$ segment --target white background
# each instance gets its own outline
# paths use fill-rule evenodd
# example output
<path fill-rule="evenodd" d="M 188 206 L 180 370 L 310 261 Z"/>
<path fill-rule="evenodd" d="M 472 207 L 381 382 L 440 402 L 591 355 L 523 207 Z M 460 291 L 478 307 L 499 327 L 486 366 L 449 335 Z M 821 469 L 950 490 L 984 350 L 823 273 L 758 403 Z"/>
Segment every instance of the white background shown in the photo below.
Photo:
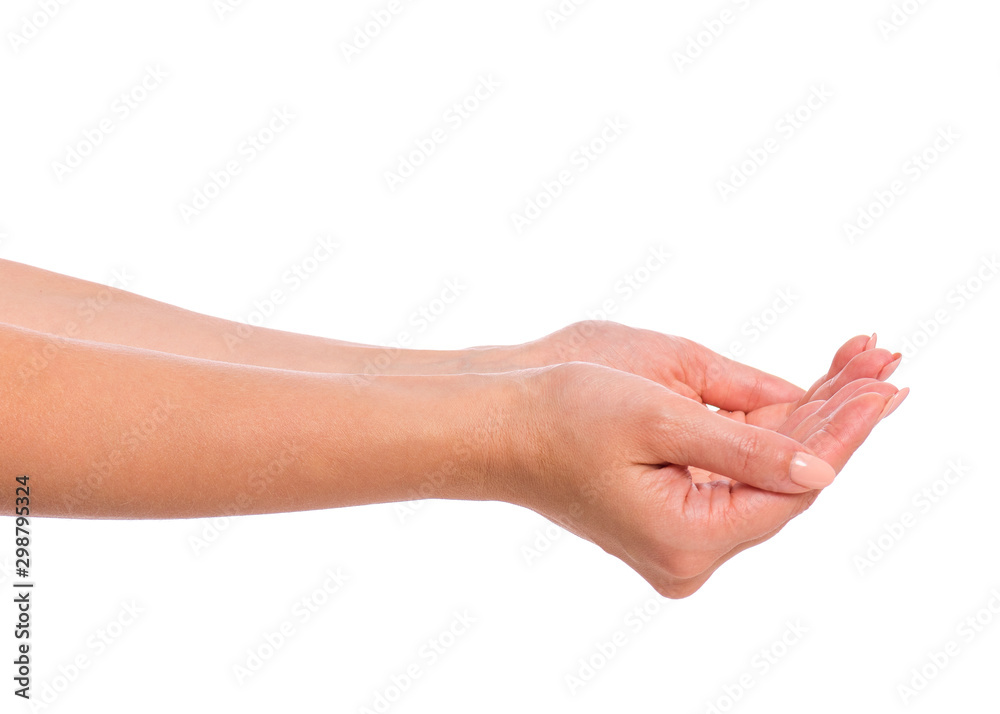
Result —
<path fill-rule="evenodd" d="M 35 524 L 34 695 L 56 697 L 50 711 L 363 711 L 412 663 L 423 675 L 387 709 L 394 712 L 511 711 L 774 712 L 999 711 L 1000 613 L 982 612 L 984 627 L 970 641 L 959 623 L 987 608 L 1000 584 L 996 427 L 999 280 L 982 263 L 997 251 L 999 6 L 986 0 L 908 3 L 890 32 L 891 2 L 586 2 L 555 26 L 545 15 L 557 2 L 407 1 L 361 52 L 347 59 L 342 48 L 386 2 L 245 2 L 222 16 L 210 0 L 174 3 L 68 2 L 47 18 L 40 3 L 13 0 L 3 5 L 0 89 L 0 256 L 102 283 L 124 269 L 132 292 L 240 322 L 328 234 L 341 246 L 265 324 L 271 327 L 387 346 L 406 331 L 420 348 L 526 342 L 586 316 L 611 298 L 614 320 L 691 338 L 806 386 L 825 370 L 835 349 L 852 335 L 878 330 L 881 345 L 908 355 L 892 382 L 913 388 L 907 403 L 878 429 L 813 508 L 768 542 L 734 559 L 689 600 L 663 600 L 632 571 L 591 544 L 556 530 L 535 513 L 500 503 L 427 502 L 408 515 L 391 505 L 234 519 L 197 555 L 190 538 L 213 533 L 211 521 L 105 522 L 38 520 Z M 179 211 L 232 158 L 242 169 L 201 214 L 186 222 Z M 394 191 L 384 177 L 437 128 L 448 138 Z M 574 179 L 523 232 L 511 220 L 566 168 Z M 330 567 L 351 577 L 305 624 L 292 612 L 320 586 Z M 238 147 L 283 108 L 296 118 L 250 162 Z M 419 651 L 465 610 L 477 619 L 433 665 Z M 13 607 L 2 595 L 4 711 L 30 711 L 10 694 Z M 285 621 L 295 632 L 248 680 L 233 673 Z M 449 278 L 465 286 L 459 298 L 421 332 L 410 317 L 440 294 Z M 897 179 L 902 194 L 853 242 L 844 230 Z M 719 188 L 770 137 L 778 149 L 725 201 Z M 500 84 L 457 128 L 445 115 L 485 77 Z M 68 175 L 54 169 L 104 118 L 114 127 Z M 579 147 L 596 139 L 609 118 L 626 127 L 581 173 Z M 149 66 L 167 74 L 125 118 L 115 99 L 139 86 Z M 143 610 L 103 652 L 94 636 L 121 615 L 123 601 Z M 790 132 L 787 120 L 816 88 L 832 95 Z M 897 688 L 926 664 L 933 677 L 906 707 Z M 5 527 L 0 585 L 9 590 L 13 538 Z M 928 658 L 951 640 L 960 650 L 938 674 Z M 665 267 L 638 273 L 652 247 L 671 253 Z M 605 664 L 594 654 L 620 629 L 626 640 Z M 582 687 L 567 683 L 592 656 L 598 667 Z M 700 33 L 725 10 L 732 12 L 718 37 Z M 629 275 L 646 280 L 631 296 L 615 287 Z M 789 647 L 781 643 L 789 622 L 807 630 Z M 955 136 L 943 153 L 931 148 L 940 130 Z M 950 462 L 962 463 L 962 478 L 944 481 Z M 906 511 L 916 524 L 888 536 Z M 687 50 L 698 57 L 681 69 L 676 58 Z M 637 606 L 657 613 L 644 621 L 630 614 Z M 779 655 L 765 670 L 760 650 Z M 879 561 L 858 567 L 871 547 Z"/>

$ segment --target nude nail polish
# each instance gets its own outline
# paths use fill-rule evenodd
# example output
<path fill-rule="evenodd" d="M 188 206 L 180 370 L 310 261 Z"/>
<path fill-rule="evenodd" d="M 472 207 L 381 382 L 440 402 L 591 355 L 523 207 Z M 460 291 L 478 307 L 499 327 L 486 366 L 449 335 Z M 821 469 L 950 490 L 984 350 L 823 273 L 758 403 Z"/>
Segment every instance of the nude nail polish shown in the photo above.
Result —
<path fill-rule="evenodd" d="M 909 388 L 905 387 L 897 392 L 888 399 L 882 413 L 879 418 L 880 421 L 888 416 L 895 411 L 898 407 L 905 399 L 909 392 Z"/>
<path fill-rule="evenodd" d="M 835 480 L 836 473 L 832 466 L 816 456 L 802 452 L 797 452 L 792 459 L 790 465 L 789 477 L 796 484 L 805 488 L 814 489 L 823 489 Z"/>
<path fill-rule="evenodd" d="M 872 349 L 876 346 L 877 340 L 877 333 L 873 333 L 869 339 L 863 351 L 868 351 Z"/>
<path fill-rule="evenodd" d="M 882 368 L 877 377 L 878 381 L 883 381 L 889 378 L 900 364 L 902 357 L 901 353 L 893 353 L 893 360 Z"/>
<path fill-rule="evenodd" d="M 886 398 L 883 409 L 878 418 L 876 423 L 880 422 L 883 419 L 889 414 L 892 408 L 894 402 L 898 394 L 898 391 Z"/>

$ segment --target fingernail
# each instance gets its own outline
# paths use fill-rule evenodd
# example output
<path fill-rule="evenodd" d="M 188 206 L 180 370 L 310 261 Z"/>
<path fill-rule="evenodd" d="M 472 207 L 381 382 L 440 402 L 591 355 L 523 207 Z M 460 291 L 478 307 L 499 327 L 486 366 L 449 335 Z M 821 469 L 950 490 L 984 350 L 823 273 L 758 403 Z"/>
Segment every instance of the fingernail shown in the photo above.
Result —
<path fill-rule="evenodd" d="M 872 349 L 876 346 L 877 340 L 877 333 L 873 333 L 866 344 L 864 351 L 868 351 Z"/>
<path fill-rule="evenodd" d="M 835 480 L 836 473 L 832 466 L 816 456 L 802 452 L 797 452 L 791 460 L 789 476 L 792 481 L 798 485 L 810 489 L 823 489 Z"/>
<path fill-rule="evenodd" d="M 901 353 L 893 353 L 893 360 L 882 368 L 877 377 L 878 381 L 883 381 L 889 378 L 900 364 L 902 357 Z"/>
<path fill-rule="evenodd" d="M 892 395 L 887 401 L 882 413 L 879 418 L 880 421 L 888 416 L 896 410 L 900 404 L 904 401 L 910 390 L 906 387 Z"/>
<path fill-rule="evenodd" d="M 877 422 L 879 422 L 887 416 L 891 412 L 893 404 L 899 392 L 897 392 L 887 397 L 882 411 L 879 416 Z"/>

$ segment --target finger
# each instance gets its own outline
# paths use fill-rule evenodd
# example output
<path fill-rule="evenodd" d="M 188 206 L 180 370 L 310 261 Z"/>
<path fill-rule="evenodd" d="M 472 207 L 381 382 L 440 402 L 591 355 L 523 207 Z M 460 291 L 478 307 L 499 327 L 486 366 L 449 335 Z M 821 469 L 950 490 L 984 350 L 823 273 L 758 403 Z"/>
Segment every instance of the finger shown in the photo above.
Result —
<path fill-rule="evenodd" d="M 694 467 L 687 467 L 688 472 L 692 482 L 697 484 L 708 483 L 719 480 L 723 480 L 724 478 L 705 470 Z M 728 478 L 724 480 L 728 482 Z"/>
<path fill-rule="evenodd" d="M 761 427 L 776 430 L 786 421 L 788 417 L 795 409 L 798 401 L 764 406 L 751 412 L 746 415 L 745 422 Z"/>
<path fill-rule="evenodd" d="M 797 411 L 789 420 L 789 426 L 796 422 L 790 430 L 782 429 L 782 432 L 801 442 L 814 432 L 819 423 L 827 419 L 832 415 L 845 403 L 856 396 L 869 393 L 879 394 L 887 401 L 898 391 L 894 385 L 872 379 L 863 379 L 852 382 L 841 389 L 831 398 L 823 402 L 819 402 L 820 408 L 813 411 L 813 413 L 800 419 Z"/>
<path fill-rule="evenodd" d="M 801 398 L 796 401 L 785 404 L 775 404 L 764 407 L 748 414 L 746 421 L 755 425 L 778 430 L 795 411 L 810 402 L 822 400 L 817 391 L 833 379 L 859 354 L 874 349 L 878 335 L 874 334 L 870 336 L 862 335 L 856 336 L 847 341 L 837 352 L 827 373 L 813 384 Z M 788 433 L 786 426 L 781 433 Z"/>
<path fill-rule="evenodd" d="M 894 362 L 897 356 L 881 348 L 877 348 L 857 355 L 838 373 L 817 388 L 808 401 L 813 401 L 819 399 L 827 399 L 834 395 L 843 386 L 853 381 L 866 378 L 879 379 L 885 368 Z"/>
<path fill-rule="evenodd" d="M 719 409 L 715 412 L 720 415 L 743 423 L 747 423 L 747 413 L 740 411 L 730 411 Z"/>
<path fill-rule="evenodd" d="M 659 438 L 651 446 L 656 457 L 662 462 L 700 468 L 758 488 L 785 493 L 799 493 L 828 485 L 836 475 L 834 469 L 797 441 L 782 434 L 724 417 L 681 396 L 667 395 Z"/>
<path fill-rule="evenodd" d="M 839 372 L 857 355 L 875 348 L 877 341 L 877 334 L 873 333 L 872 335 L 858 335 L 848 340 L 838 351 L 832 360 L 828 375 L 833 376 Z"/>
<path fill-rule="evenodd" d="M 886 418 L 898 408 L 906 398 L 910 391 L 910 387 L 905 387 L 897 392 L 888 402 L 885 409 L 880 417 L 879 421 Z"/>
<path fill-rule="evenodd" d="M 800 494 L 775 493 L 754 488 L 745 484 L 734 483 L 730 485 L 729 499 L 720 499 L 718 488 L 713 493 L 713 517 L 710 522 L 725 525 L 726 534 L 714 534 L 713 541 L 727 540 L 734 545 L 720 555 L 698 574 L 675 582 L 671 590 L 675 597 L 685 597 L 699 589 L 719 567 L 739 553 L 772 538 L 792 519 L 810 507 L 821 491 L 816 490 Z M 813 435 L 807 443 L 839 470 L 870 433 L 885 408 L 885 399 L 881 393 L 869 392 L 851 398 L 836 411 L 827 424 Z"/>
<path fill-rule="evenodd" d="M 782 494 L 759 490 L 742 484 L 732 484 L 729 503 L 715 503 L 719 507 L 726 507 L 730 511 L 723 517 L 716 516 L 715 521 L 729 524 L 729 531 L 726 535 L 735 545 L 719 557 L 702 573 L 685 582 L 684 589 L 696 590 L 724 563 L 739 553 L 776 535 L 788 522 L 811 506 L 821 491 L 816 490 L 801 494 Z M 886 402 L 884 395 L 878 392 L 867 392 L 849 399 L 831 417 L 826 425 L 807 440 L 807 444 L 841 471 L 849 458 L 864 441 L 880 418 Z"/>
<path fill-rule="evenodd" d="M 865 441 L 880 418 L 887 405 L 887 399 L 880 393 L 866 393 L 851 398 L 837 409 L 833 414 L 815 428 L 814 432 L 805 439 L 804 444 L 839 472 L 859 446 Z"/>
<path fill-rule="evenodd" d="M 726 410 L 748 412 L 770 404 L 795 401 L 805 393 L 801 388 L 781 378 L 728 358 L 690 340 L 684 340 L 683 344 L 686 350 L 688 359 L 686 365 L 689 385 L 697 391 L 703 402 Z"/>
<path fill-rule="evenodd" d="M 848 340 L 836 353 L 827 372 L 813 384 L 803 397 L 805 401 L 812 401 L 815 391 L 829 380 L 837 375 L 855 356 L 872 348 L 876 345 L 877 335 L 858 335 Z"/>
<path fill-rule="evenodd" d="M 795 439 L 795 431 L 798 426 L 822 408 L 829 402 L 821 400 L 817 400 L 806 403 L 798 408 L 775 430 L 780 433 Z"/>

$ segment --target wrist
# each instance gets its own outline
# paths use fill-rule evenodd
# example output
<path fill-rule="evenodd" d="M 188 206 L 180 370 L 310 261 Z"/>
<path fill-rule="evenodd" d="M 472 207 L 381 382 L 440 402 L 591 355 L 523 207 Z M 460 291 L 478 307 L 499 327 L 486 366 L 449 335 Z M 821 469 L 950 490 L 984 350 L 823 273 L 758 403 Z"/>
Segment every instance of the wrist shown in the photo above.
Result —
<path fill-rule="evenodd" d="M 364 378 L 372 378 L 378 376 L 488 374 L 513 371 L 543 365 L 534 354 L 530 344 L 524 345 L 474 347 L 456 350 L 423 350 L 388 347 L 364 346 L 353 348 L 350 365 L 341 365 L 338 371 L 357 374 Z"/>
<path fill-rule="evenodd" d="M 465 373 L 442 375 L 383 376 L 363 383 L 365 388 L 380 385 L 391 412 L 398 416 L 395 427 L 384 425 L 391 430 L 398 429 L 407 434 L 401 443 L 405 465 L 399 470 L 405 479 L 395 490 L 392 500 L 443 499 L 513 501 L 517 496 L 522 476 L 531 464 L 532 442 L 528 416 L 531 401 L 524 372 L 493 374 Z"/>

